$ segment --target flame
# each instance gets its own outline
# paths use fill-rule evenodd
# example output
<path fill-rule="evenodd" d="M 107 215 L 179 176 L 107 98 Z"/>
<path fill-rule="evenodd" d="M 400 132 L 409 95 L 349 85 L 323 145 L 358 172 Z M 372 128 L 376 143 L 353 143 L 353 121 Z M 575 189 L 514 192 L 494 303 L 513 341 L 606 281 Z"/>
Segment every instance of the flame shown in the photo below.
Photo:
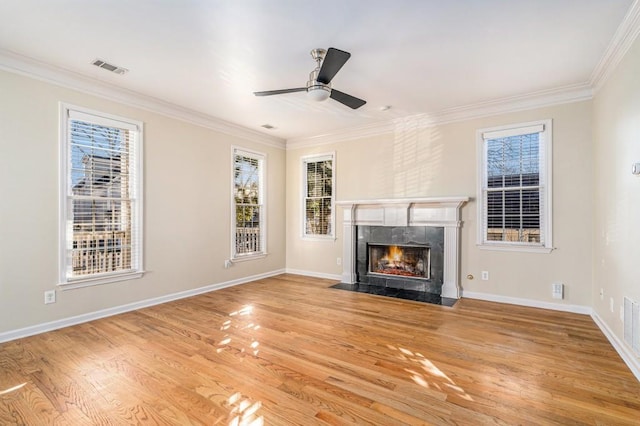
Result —
<path fill-rule="evenodd" d="M 401 248 L 397 246 L 393 245 L 395 246 L 389 246 L 388 251 L 388 253 L 383 259 L 391 261 L 397 262 L 401 261 L 403 256 L 403 252 Z"/>

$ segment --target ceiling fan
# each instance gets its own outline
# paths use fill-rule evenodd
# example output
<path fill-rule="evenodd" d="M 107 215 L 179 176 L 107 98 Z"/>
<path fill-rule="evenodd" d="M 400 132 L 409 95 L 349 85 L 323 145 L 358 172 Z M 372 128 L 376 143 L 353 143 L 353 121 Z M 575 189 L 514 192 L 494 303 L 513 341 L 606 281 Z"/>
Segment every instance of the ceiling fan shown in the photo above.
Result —
<path fill-rule="evenodd" d="M 315 49 L 310 52 L 317 65 L 315 69 L 310 73 L 306 87 L 266 91 L 254 92 L 255 96 L 267 96 L 306 91 L 311 99 L 317 101 L 323 101 L 329 98 L 329 97 L 351 108 L 356 109 L 366 104 L 366 101 L 337 90 L 331 88 L 331 81 L 350 57 L 350 53 L 334 48 L 326 49 Z"/>

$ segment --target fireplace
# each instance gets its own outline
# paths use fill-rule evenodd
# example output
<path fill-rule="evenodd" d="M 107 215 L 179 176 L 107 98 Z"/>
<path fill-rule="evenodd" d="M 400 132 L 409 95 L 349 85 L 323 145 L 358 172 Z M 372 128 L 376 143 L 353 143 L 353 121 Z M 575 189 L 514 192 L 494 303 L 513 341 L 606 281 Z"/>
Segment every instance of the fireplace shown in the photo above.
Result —
<path fill-rule="evenodd" d="M 369 274 L 398 276 L 406 278 L 421 279 L 429 279 L 430 265 L 430 250 L 428 246 L 424 245 L 400 245 L 368 244 Z"/>
<path fill-rule="evenodd" d="M 452 299 L 460 298 L 460 253 L 459 248 L 461 220 L 461 207 L 469 201 L 469 197 L 443 197 L 439 198 L 391 199 L 348 201 L 340 201 L 336 204 L 343 208 L 343 263 L 342 284 L 355 285 L 359 283 L 370 286 L 422 291 Z M 369 251 L 375 247 L 383 245 L 406 248 L 421 247 L 422 254 L 410 254 L 422 257 L 422 266 L 418 266 L 419 261 L 411 260 L 404 262 L 411 264 L 415 262 L 415 266 L 399 268 L 395 263 L 381 272 L 372 267 L 371 258 L 378 255 Z M 420 275 L 414 271 L 424 269 L 424 276 L 405 276 L 406 271 L 413 275 Z M 380 263 L 374 259 L 373 267 Z"/>
<path fill-rule="evenodd" d="M 436 295 L 440 295 L 442 290 L 444 261 L 444 227 L 416 226 L 374 226 L 362 225 L 356 227 L 356 278 L 355 282 L 369 285 L 406 290 L 426 292 Z"/>

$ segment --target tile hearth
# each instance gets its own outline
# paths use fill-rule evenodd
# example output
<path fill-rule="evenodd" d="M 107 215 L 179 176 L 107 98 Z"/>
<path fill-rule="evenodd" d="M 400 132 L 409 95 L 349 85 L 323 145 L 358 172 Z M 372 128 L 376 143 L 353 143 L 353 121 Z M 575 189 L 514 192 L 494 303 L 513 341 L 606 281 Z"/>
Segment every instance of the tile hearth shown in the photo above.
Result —
<path fill-rule="evenodd" d="M 451 307 L 454 305 L 457 299 L 453 298 L 443 297 L 439 295 L 423 291 L 408 290 L 404 289 L 357 283 L 352 284 L 340 283 L 329 287 L 331 288 L 356 292 L 403 299 Z"/>

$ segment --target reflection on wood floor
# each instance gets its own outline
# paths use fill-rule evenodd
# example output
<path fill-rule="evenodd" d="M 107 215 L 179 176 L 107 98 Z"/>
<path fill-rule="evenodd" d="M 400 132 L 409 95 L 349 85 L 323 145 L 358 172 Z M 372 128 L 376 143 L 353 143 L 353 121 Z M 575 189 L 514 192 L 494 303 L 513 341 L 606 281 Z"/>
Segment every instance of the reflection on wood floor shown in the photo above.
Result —
<path fill-rule="evenodd" d="M 0 345 L 0 424 L 115 424 L 201 424 L 205 425 L 294 424 L 434 424 L 438 425 L 533 424 L 639 425 L 640 419 L 640 385 L 589 316 L 464 299 L 449 307 L 333 289 L 333 281 L 290 275 L 283 275 L 6 343 Z"/>

